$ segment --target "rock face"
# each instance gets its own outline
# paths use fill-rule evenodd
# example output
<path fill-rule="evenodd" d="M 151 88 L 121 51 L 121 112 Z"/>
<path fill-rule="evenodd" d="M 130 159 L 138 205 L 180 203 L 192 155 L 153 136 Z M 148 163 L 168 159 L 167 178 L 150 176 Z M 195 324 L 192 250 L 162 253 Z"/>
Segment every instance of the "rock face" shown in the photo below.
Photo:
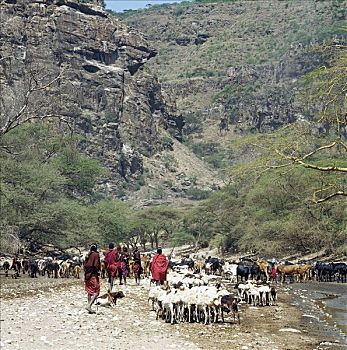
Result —
<path fill-rule="evenodd" d="M 180 139 L 183 125 L 182 118 L 176 114 L 173 106 L 163 94 L 157 79 L 145 69 L 146 62 L 156 55 L 156 51 L 152 49 L 141 35 L 128 29 L 124 24 L 112 17 L 99 5 L 88 3 L 81 3 L 65 0 L 2 0 L 2 24 L 0 29 L 2 93 L 1 102 L 2 109 L 7 113 L 1 121 L 1 127 L 7 117 L 13 117 L 26 104 L 26 114 L 49 114 L 63 116 L 71 129 L 85 137 L 80 146 L 88 154 L 101 160 L 110 171 L 111 184 L 121 179 L 140 175 L 143 171 L 143 156 L 151 156 L 163 148 L 159 130 L 166 129 L 175 137 Z M 55 78 L 62 73 L 60 80 Z M 40 86 L 45 88 L 35 89 Z"/>

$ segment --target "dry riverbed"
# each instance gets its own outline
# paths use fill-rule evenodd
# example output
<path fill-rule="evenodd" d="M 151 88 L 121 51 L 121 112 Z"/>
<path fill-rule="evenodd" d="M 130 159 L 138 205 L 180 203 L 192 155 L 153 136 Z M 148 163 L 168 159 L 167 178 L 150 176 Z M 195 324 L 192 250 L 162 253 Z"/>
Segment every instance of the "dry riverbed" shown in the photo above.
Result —
<path fill-rule="evenodd" d="M 136 286 L 132 279 L 127 286 L 115 286 L 114 290 L 124 290 L 125 298 L 119 300 L 115 308 L 98 308 L 97 313 L 90 315 L 85 311 L 86 297 L 83 287 L 83 280 L 61 279 L 55 280 L 44 277 L 33 279 L 26 277 L 15 279 L 1 277 L 1 349 L 39 350 L 44 349 L 66 350 L 75 349 L 148 349 L 152 350 L 177 349 L 193 350 L 198 349 L 216 349 L 220 350 L 233 349 L 283 350 L 328 349 L 347 349 L 346 337 L 331 321 L 323 308 L 314 301 L 314 292 L 321 287 L 314 283 L 307 283 L 300 286 L 290 285 L 279 287 L 279 298 L 277 306 L 265 307 L 251 307 L 247 305 L 241 305 L 241 326 L 226 318 L 226 322 L 209 325 L 183 323 L 172 325 L 156 319 L 147 302 L 148 280 L 142 281 L 142 286 Z M 329 295 L 346 293 L 345 286 L 324 284 L 324 288 L 328 288 Z M 102 280 L 102 292 L 106 291 L 106 282 Z"/>

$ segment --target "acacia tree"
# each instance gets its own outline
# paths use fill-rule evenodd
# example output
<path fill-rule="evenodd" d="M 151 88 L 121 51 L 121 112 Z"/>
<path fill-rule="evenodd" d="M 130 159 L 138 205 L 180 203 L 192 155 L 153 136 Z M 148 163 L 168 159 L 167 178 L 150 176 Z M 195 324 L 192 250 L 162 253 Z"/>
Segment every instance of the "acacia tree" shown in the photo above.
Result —
<path fill-rule="evenodd" d="M 158 248 L 160 238 L 165 237 L 165 239 L 170 239 L 179 221 L 179 213 L 176 209 L 165 207 L 154 207 L 152 208 L 144 209 L 138 213 L 138 218 L 142 221 L 146 228 L 148 236 L 152 248 Z"/>
<path fill-rule="evenodd" d="M 282 160 L 281 164 L 274 165 L 277 167 L 282 167 L 290 165 L 299 166 L 323 173 L 322 180 L 313 193 L 311 200 L 315 203 L 321 203 L 339 196 L 347 196 L 346 183 L 347 163 L 347 96 L 347 47 L 337 42 L 332 42 L 331 44 L 320 48 L 324 54 L 328 56 L 327 64 L 312 71 L 305 76 L 305 91 L 301 100 L 306 102 L 309 107 L 316 106 L 316 118 L 305 127 L 301 127 L 305 142 L 312 132 L 312 126 L 326 134 L 317 136 L 313 145 L 299 144 L 297 139 L 282 149 L 276 147 L 276 152 Z"/>

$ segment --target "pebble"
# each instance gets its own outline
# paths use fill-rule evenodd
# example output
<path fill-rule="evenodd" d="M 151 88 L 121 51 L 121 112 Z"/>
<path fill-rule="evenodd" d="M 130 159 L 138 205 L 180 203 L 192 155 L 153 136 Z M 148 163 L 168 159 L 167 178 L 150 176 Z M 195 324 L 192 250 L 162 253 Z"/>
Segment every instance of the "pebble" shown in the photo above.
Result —
<path fill-rule="evenodd" d="M 296 329 L 290 328 L 283 328 L 278 330 L 280 331 L 278 332 L 286 332 L 297 333 L 301 333 L 301 331 Z"/>

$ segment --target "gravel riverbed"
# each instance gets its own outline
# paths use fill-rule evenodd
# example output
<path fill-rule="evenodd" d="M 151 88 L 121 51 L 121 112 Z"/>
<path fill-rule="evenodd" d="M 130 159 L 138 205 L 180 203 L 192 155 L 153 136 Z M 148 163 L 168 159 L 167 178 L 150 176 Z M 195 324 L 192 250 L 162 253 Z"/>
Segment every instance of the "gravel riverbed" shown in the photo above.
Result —
<path fill-rule="evenodd" d="M 319 284 L 312 282 L 297 284 L 278 286 L 278 302 L 276 306 L 264 307 L 255 307 L 241 304 L 241 325 L 235 324 L 231 318 L 225 318 L 226 322 L 206 325 L 194 323 L 167 324 L 162 320 L 157 320 L 147 301 L 149 280 L 142 281 L 140 286 L 135 285 L 134 280 L 130 280 L 127 286 L 114 285 L 114 291 L 123 290 L 125 298 L 118 300 L 116 307 L 112 308 L 99 307 L 96 314 L 88 314 L 85 308 L 87 300 L 83 285 L 83 280 L 69 279 L 49 279 L 45 277 L 34 279 L 23 276 L 17 279 L 1 277 L 1 349 L 39 350 L 44 349 L 66 350 L 81 349 L 148 349 L 153 350 L 174 349 L 197 350 L 195 349 L 242 350 L 254 349 L 263 350 L 347 349 L 346 336 L 329 315 L 323 304 L 318 302 L 319 297 L 326 295 L 346 296 L 346 286 L 327 283 Z M 106 293 L 107 283 L 103 279 L 101 290 Z"/>

